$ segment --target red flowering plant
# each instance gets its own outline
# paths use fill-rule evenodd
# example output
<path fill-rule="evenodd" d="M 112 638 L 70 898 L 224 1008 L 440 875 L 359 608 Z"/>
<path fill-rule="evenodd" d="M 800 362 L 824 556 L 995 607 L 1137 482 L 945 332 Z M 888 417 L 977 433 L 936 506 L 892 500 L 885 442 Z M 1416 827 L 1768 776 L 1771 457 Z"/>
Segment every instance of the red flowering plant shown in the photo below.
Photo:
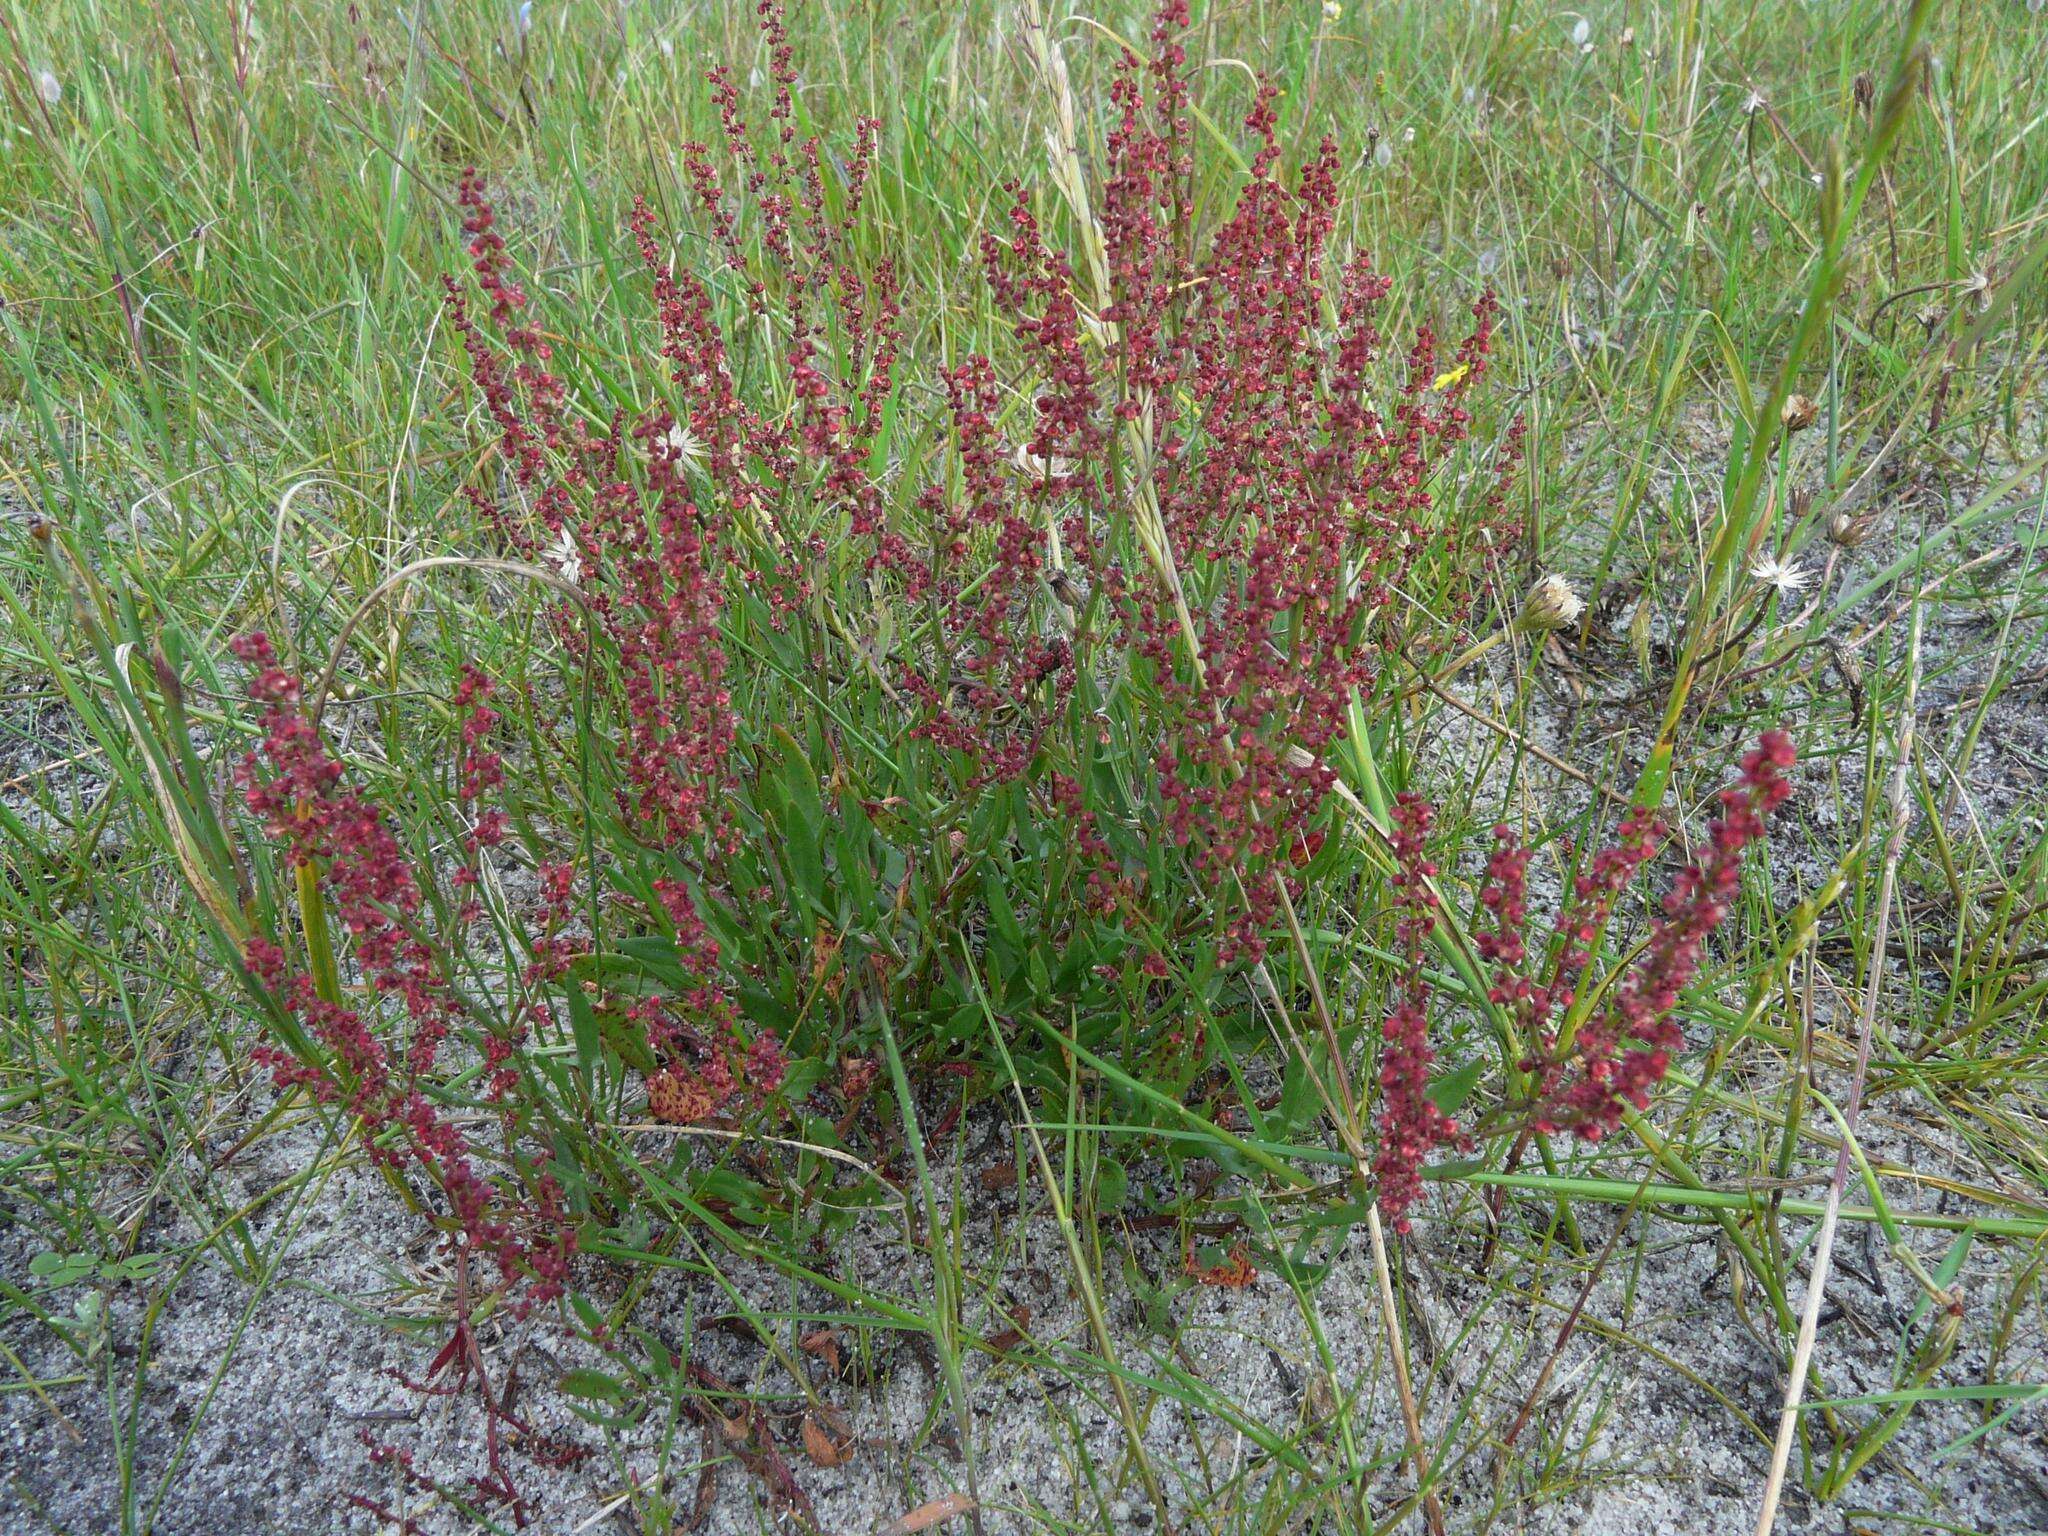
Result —
<path fill-rule="evenodd" d="M 617 710 L 607 842 L 634 854 L 589 872 L 636 925 L 629 966 L 589 953 L 574 963 L 658 1117 L 689 1122 L 773 1097 L 803 1115 L 837 1058 L 864 1059 L 881 1009 L 935 1059 L 972 1053 L 983 973 L 995 1006 L 1052 1019 L 1181 1089 L 1208 1064 L 1211 1026 L 1241 1029 L 1310 955 L 1276 951 L 1327 874 L 1356 875 L 1355 836 L 1336 832 L 1339 752 L 1395 698 L 1390 660 L 1427 671 L 1489 600 L 1520 531 L 1509 507 L 1523 440 L 1514 419 L 1480 434 L 1472 411 L 1491 368 L 1497 304 L 1482 292 L 1455 344 L 1426 321 L 1398 348 L 1378 328 L 1392 282 L 1338 244 L 1341 156 L 1327 140 L 1289 165 L 1272 90 L 1247 103 L 1245 174 L 1221 215 L 1199 221 L 1185 5 L 1166 0 L 1154 16 L 1150 56 L 1119 59 L 1098 193 L 1089 196 L 1075 147 L 1055 144 L 1055 200 L 1018 183 L 978 255 L 1007 337 L 911 368 L 896 266 L 863 236 L 879 125 L 860 121 L 840 152 L 798 131 L 793 54 L 776 5 L 760 7 L 769 107 L 757 130 L 727 69 L 709 75 L 720 135 L 681 151 L 700 242 L 679 245 L 644 201 L 627 222 L 650 296 L 660 365 L 636 408 L 575 406 L 475 174 L 460 189 L 476 294 L 450 279 L 447 298 L 495 444 L 495 469 L 468 492 L 511 553 L 553 562 L 579 586 L 584 615 L 560 609 L 564 641 L 603 669 Z M 1616 994 L 1624 1012 L 1578 1019 L 1557 982 L 1515 981 L 1516 933 L 1481 939 L 1520 1020 L 1530 1120 L 1592 1130 L 1660 1071 L 1684 955 Z M 1390 858 L 1404 964 L 1381 1055 L 1379 1187 L 1398 1216 L 1429 1148 L 1462 1134 L 1429 1097 L 1428 997 L 1420 957 L 1443 919 L 1425 853 L 1427 808 L 1409 798 L 1374 834 Z M 1552 965 L 1576 973 L 1657 837 L 1647 816 L 1632 822 L 1569 918 L 1588 937 Z M 1519 985 L 1571 1018 L 1560 1033 Z M 1403 616 L 1423 592 L 1433 623 Z"/>
<path fill-rule="evenodd" d="M 585 1156 L 592 1127 L 632 1117 L 728 1132 L 766 1116 L 825 1146 L 856 1136 L 885 1044 L 972 1088 L 991 1027 L 1021 1076 L 1063 1086 L 1067 1043 L 1115 1060 L 1154 1091 L 1124 1107 L 1142 1123 L 1226 1081 L 1270 1014 L 1312 1002 L 1330 1048 L 1318 1065 L 1295 1033 L 1289 1076 L 1344 1073 L 1377 1040 L 1377 1150 L 1352 1149 L 1391 1217 L 1403 1220 L 1434 1147 L 1508 1127 L 1602 1133 L 1656 1084 L 1679 1041 L 1671 1018 L 1764 817 L 1781 796 L 1788 749 L 1771 737 L 1642 949 L 1590 984 L 1611 916 L 1662 837 L 1645 811 L 1587 868 L 1550 945 L 1527 941 L 1522 846 L 1504 837 L 1490 864 L 1477 943 L 1510 1038 L 1510 1100 L 1464 1129 L 1434 1100 L 1427 954 L 1448 928 L 1422 799 L 1382 794 L 1377 763 L 1400 766 L 1412 686 L 1489 612 L 1516 546 L 1520 422 L 1485 410 L 1499 306 L 1479 292 L 1445 342 L 1428 319 L 1397 345 L 1382 332 L 1392 281 L 1340 241 L 1342 156 L 1327 140 L 1290 159 L 1270 89 L 1242 103 L 1248 149 L 1220 211 L 1204 215 L 1182 0 L 1157 7 L 1148 53 L 1118 60 L 1094 193 L 1073 140 L 1055 140 L 1051 188 L 1014 184 L 976 250 L 993 320 L 978 350 L 908 334 L 898 270 L 872 235 L 879 125 L 859 121 L 839 143 L 799 132 L 794 54 L 773 0 L 760 6 L 768 113 L 755 125 L 728 70 L 709 76 L 720 134 L 680 153 L 693 211 L 680 240 L 644 200 L 623 221 L 635 271 L 617 316 L 646 325 L 647 346 L 585 350 L 515 262 L 481 172 L 457 188 L 469 274 L 444 281 L 479 426 L 463 488 L 481 526 L 468 563 L 529 579 L 580 682 L 569 705 L 463 665 L 447 690 L 456 743 L 447 802 L 427 812 L 343 765 L 301 683 L 258 634 L 238 642 L 260 741 L 240 769 L 242 801 L 295 887 L 293 901 L 237 908 L 233 855 L 209 845 L 193 868 L 279 1038 L 275 1072 L 360 1118 L 382 1160 L 425 1173 L 445 1194 L 446 1217 L 523 1298 L 557 1295 L 578 1236 L 649 1190 L 615 1148 Z M 1307 932 L 1352 928 L 1376 880 L 1391 894 L 1397 957 L 1386 1012 L 1368 990 L 1326 997 Z M 783 1217 L 755 1144 L 729 1153 L 719 1199 L 766 1223 Z M 467 1129 L 480 1102 L 501 1128 L 487 1159 Z M 579 765 L 573 794 L 535 787 L 560 761 Z M 515 717 L 531 761 L 503 749 Z"/>
<path fill-rule="evenodd" d="M 1455 620 L 1481 595 L 1516 534 L 1506 501 L 1521 448 L 1516 424 L 1477 445 L 1469 402 L 1489 370 L 1497 305 L 1480 294 L 1464 339 L 1445 349 L 1428 323 L 1392 352 L 1376 324 L 1391 281 L 1337 249 L 1340 157 L 1330 141 L 1287 166 L 1272 91 L 1259 90 L 1244 113 L 1252 148 L 1234 207 L 1199 229 L 1183 5 L 1156 14 L 1150 59 L 1120 59 L 1100 197 L 1048 208 L 1021 184 L 979 255 L 1007 345 L 936 362 L 936 410 L 905 368 L 897 273 L 860 238 L 878 128 L 862 121 L 842 155 L 797 132 L 792 54 L 777 6 L 761 7 L 770 109 L 757 133 L 725 68 L 709 76 L 721 142 L 682 150 L 705 256 L 685 261 L 644 202 L 628 222 L 651 292 L 663 372 L 636 415 L 573 410 L 477 176 L 463 180 L 464 225 L 482 307 L 451 279 L 448 303 L 496 441 L 496 474 L 469 491 L 512 552 L 576 571 L 620 702 L 618 829 L 674 866 L 632 892 L 676 941 L 694 1036 L 780 1038 L 803 1020 L 802 1056 L 858 1033 L 869 1004 L 948 1036 L 977 1025 L 955 935 L 983 934 L 998 1002 L 1078 1003 L 1083 1035 L 1150 1052 L 1160 1070 L 1192 1077 L 1215 983 L 1244 988 L 1328 837 L 1334 754 L 1354 700 L 1370 705 L 1394 648 L 1426 657 L 1434 641 L 1394 619 L 1397 591 L 1424 588 Z M 723 1104 L 731 1086 L 692 1048 L 658 1104 Z"/>
<path fill-rule="evenodd" d="M 381 809 L 357 790 L 307 714 L 299 679 L 279 665 L 267 636 L 253 632 L 234 642 L 234 654 L 251 669 L 247 692 L 260 711 L 261 741 L 234 770 L 245 804 L 274 842 L 297 884 L 306 945 L 303 965 L 259 925 L 240 945 L 244 976 L 295 1028 L 285 1036 L 301 1048 L 259 1047 L 280 1086 L 298 1086 L 344 1107 L 360 1127 L 373 1159 L 394 1170 L 420 1168 L 445 1195 L 452 1224 L 467 1252 L 492 1259 L 518 1308 L 561 1296 L 575 1244 L 574 1225 L 546 1149 L 530 1143 L 530 1109 L 515 1062 L 530 1030 L 520 1011 L 475 1006 L 459 987 L 447 942 L 436 942 L 419 864 Z M 460 719 L 458 800 L 469 805 L 502 782 L 502 761 L 488 743 L 497 719 L 483 675 L 467 667 L 454 696 Z M 482 1059 L 485 1100 L 495 1106 L 502 1133 L 500 1170 L 486 1173 L 445 1092 L 445 1053 L 458 1030 Z M 504 812 L 493 805 L 476 811 L 452 885 L 463 890 L 476 884 L 475 859 L 505 838 Z M 329 935 L 345 933 L 355 975 L 346 987 Z M 477 922 L 475 898 L 464 898 L 450 920 L 461 927 Z"/>
<path fill-rule="evenodd" d="M 530 995 L 479 984 L 495 982 L 477 889 L 483 864 L 508 835 L 493 686 L 478 669 L 463 668 L 453 692 L 455 782 L 445 787 L 459 825 L 452 840 L 428 834 L 461 850 L 453 860 L 437 860 L 417 826 L 330 748 L 320 726 L 320 707 L 259 631 L 233 642 L 254 716 L 255 743 L 232 762 L 233 794 L 223 801 L 186 708 L 185 649 L 174 626 L 152 642 L 140 637 L 137 607 L 116 600 L 61 529 L 43 523 L 37 530 L 107 677 L 149 798 L 139 807 L 155 821 L 270 1037 L 253 1053 L 280 1085 L 339 1111 L 378 1167 L 435 1216 L 457 1258 L 458 1285 L 489 1285 L 515 1315 L 564 1296 L 578 1242 L 578 1204 L 556 1159 L 563 1105 L 536 1085 L 527 1047 L 548 1016 Z M 465 1317 L 452 1347 L 468 1347 Z"/>

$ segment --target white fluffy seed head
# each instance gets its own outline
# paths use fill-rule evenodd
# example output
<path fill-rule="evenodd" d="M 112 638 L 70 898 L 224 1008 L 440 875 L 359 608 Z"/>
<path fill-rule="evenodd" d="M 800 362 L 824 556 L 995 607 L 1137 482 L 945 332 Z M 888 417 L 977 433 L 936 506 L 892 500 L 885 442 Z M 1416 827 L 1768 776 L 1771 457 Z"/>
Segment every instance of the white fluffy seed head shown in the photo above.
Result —
<path fill-rule="evenodd" d="M 1540 633 L 1559 629 L 1576 622 L 1584 610 L 1584 601 L 1563 576 L 1552 573 L 1543 576 L 1531 587 L 1517 616 L 1516 627 L 1526 633 Z"/>

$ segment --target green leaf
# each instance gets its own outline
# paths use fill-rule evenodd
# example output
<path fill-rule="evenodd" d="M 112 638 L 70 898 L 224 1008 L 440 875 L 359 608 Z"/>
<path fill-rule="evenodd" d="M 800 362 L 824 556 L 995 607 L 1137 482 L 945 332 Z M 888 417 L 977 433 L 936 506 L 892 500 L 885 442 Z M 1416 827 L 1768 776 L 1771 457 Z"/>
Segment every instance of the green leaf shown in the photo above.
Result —
<path fill-rule="evenodd" d="M 1119 1210 L 1125 1205 L 1128 1195 L 1128 1176 L 1120 1163 L 1106 1157 L 1098 1160 L 1093 1195 L 1096 1211 L 1111 1212 Z"/>
<path fill-rule="evenodd" d="M 579 1071 L 587 1087 L 593 1080 L 600 1064 L 601 1040 L 600 1027 L 594 1010 L 582 987 L 573 983 L 566 988 L 567 1006 L 570 1017 Z"/>
<path fill-rule="evenodd" d="M 1287 1132 L 1296 1132 L 1314 1123 L 1320 1113 L 1320 1098 L 1314 1081 L 1298 1056 L 1289 1056 L 1283 1078 L 1282 1091 L 1276 1114 L 1279 1127 Z"/>
<path fill-rule="evenodd" d="M 1427 1098 L 1444 1114 L 1453 1115 L 1462 1107 L 1479 1081 L 1485 1066 L 1484 1057 L 1476 1057 L 1451 1072 L 1438 1077 L 1426 1090 Z"/>
<path fill-rule="evenodd" d="M 147 1280 L 160 1268 L 168 1256 L 158 1251 L 136 1254 L 122 1260 L 104 1262 L 99 1267 L 100 1275 L 108 1280 L 137 1282 Z"/>
<path fill-rule="evenodd" d="M 1021 952 L 1027 947 L 1024 932 L 1005 889 L 1005 883 L 993 861 L 983 863 L 983 890 L 989 909 L 990 919 L 995 931 L 1013 951 Z"/>
<path fill-rule="evenodd" d="M 780 1091 L 790 1103 L 800 1103 L 827 1077 L 830 1070 L 829 1064 L 821 1058 L 804 1058 L 791 1061 L 787 1067 Z"/>
<path fill-rule="evenodd" d="M 818 912 L 826 913 L 823 844 L 825 814 L 816 775 L 798 741 L 785 729 L 777 725 L 771 732 L 784 753 L 779 786 L 783 790 L 784 810 L 779 829 L 783 854 L 789 866 L 793 890 Z"/>
<path fill-rule="evenodd" d="M 603 1372 L 587 1368 L 574 1368 L 565 1372 L 559 1381 L 560 1390 L 571 1396 L 617 1404 L 625 1400 L 626 1386 L 616 1378 Z"/>
<path fill-rule="evenodd" d="M 29 1263 L 29 1272 L 53 1288 L 71 1285 L 91 1277 L 98 1267 L 96 1259 L 88 1255 L 68 1255 L 55 1252 L 43 1252 L 32 1257 Z"/>
<path fill-rule="evenodd" d="M 876 432 L 870 451 L 868 470 L 869 477 L 879 484 L 885 475 L 888 465 L 890 448 L 899 418 L 903 391 L 901 374 L 892 378 L 890 390 L 882 409 L 880 426 Z"/>

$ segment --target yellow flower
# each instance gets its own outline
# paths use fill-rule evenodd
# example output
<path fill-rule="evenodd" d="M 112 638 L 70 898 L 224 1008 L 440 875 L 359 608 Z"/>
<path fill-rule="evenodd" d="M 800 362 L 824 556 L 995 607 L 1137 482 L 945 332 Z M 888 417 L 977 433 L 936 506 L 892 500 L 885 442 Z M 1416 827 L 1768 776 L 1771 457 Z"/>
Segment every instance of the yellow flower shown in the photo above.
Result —
<path fill-rule="evenodd" d="M 1442 391 L 1458 383 L 1467 377 L 1470 371 L 1470 364 L 1462 363 L 1438 376 L 1432 381 L 1431 390 Z"/>

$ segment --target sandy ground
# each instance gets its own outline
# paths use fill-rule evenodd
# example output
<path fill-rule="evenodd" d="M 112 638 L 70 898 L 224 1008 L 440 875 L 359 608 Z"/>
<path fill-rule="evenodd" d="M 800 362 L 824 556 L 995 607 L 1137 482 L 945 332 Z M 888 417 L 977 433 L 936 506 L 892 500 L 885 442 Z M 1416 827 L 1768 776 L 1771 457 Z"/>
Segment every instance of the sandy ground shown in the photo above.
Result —
<path fill-rule="evenodd" d="M 369 1446 L 408 1451 L 419 1474 L 475 1498 L 474 1479 L 485 1475 L 482 1412 L 474 1395 L 427 1397 L 401 1379 L 417 1380 L 447 1334 L 429 1299 L 449 1294 L 417 1221 L 379 1181 L 349 1167 L 252 1224 L 258 1248 L 288 1244 L 274 1283 L 262 1291 L 204 1259 L 189 1273 L 155 1324 L 139 1403 L 128 1403 L 144 1323 L 144 1296 L 134 1286 L 110 1293 L 107 1356 L 82 1368 L 96 1380 L 51 1391 L 53 1410 L 21 1390 L 0 1397 L 0 1531 L 120 1530 L 120 1491 L 112 1474 L 114 1427 L 98 1375 L 120 1382 L 124 1412 L 134 1412 L 135 1499 L 139 1510 L 157 1499 L 169 1460 L 183 1450 L 153 1528 L 182 1536 L 389 1528 L 355 1499 L 371 1501 L 434 1533 L 481 1529 L 443 1499 L 407 1489 Z M 1470 1529 L 1498 1501 L 1500 1530 L 1525 1532 L 1746 1532 L 1767 1449 L 1736 1413 L 1769 1428 L 1781 1390 L 1775 1351 L 1739 1322 L 1719 1245 L 1703 1229 L 1660 1225 L 1627 1267 L 1617 1265 L 1591 1291 L 1585 1321 L 1538 1397 L 1520 1447 L 1548 1446 L 1553 1479 L 1577 1490 L 1538 1507 L 1498 1476 L 1482 1454 L 1453 1472 L 1446 1501 L 1452 1529 Z M 634 1321 L 737 1388 L 759 1390 L 790 1406 L 770 1415 L 781 1454 L 828 1532 L 867 1532 L 933 1497 L 966 1489 L 935 1358 L 915 1335 L 878 1331 L 862 1360 L 848 1347 L 836 1377 L 818 1353 L 789 1348 L 811 1325 L 781 1324 L 786 1349 L 852 1430 L 852 1454 L 828 1469 L 804 1455 L 794 1382 L 741 1323 L 729 1295 L 705 1277 L 672 1273 L 644 1297 Z M 1144 1373 L 1169 1358 L 1251 1419 L 1281 1429 L 1329 1418 L 1334 1390 L 1352 1398 L 1361 1441 L 1398 1449 L 1398 1422 L 1363 1233 L 1353 1234 L 1313 1299 L 1330 1350 L 1330 1374 L 1316 1353 L 1290 1288 L 1271 1275 L 1242 1290 L 1185 1290 L 1168 1308 L 1174 1347 L 1112 1278 L 1111 1321 L 1125 1367 Z M 1147 1530 L 1154 1514 L 1124 1454 L 1122 1429 L 1099 1379 L 1080 1386 L 1021 1352 L 969 1358 L 976 1477 L 991 1532 L 1041 1529 L 1047 1516 L 1085 1529 Z M 1436 1207 L 1409 1239 L 1410 1335 L 1430 1420 L 1439 1433 L 1455 1414 L 1507 1422 L 1527 1396 L 1578 1283 L 1523 1296 L 1530 1279 L 1508 1260 L 1513 1292 L 1492 1304 L 1477 1268 L 1484 1223 L 1471 1201 Z M 528 1530 L 638 1530 L 618 1504 L 628 1478 L 654 1477 L 660 1417 L 609 1434 L 572 1412 L 562 1372 L 601 1363 L 549 1321 L 488 1326 L 484 1351 L 499 1388 L 537 1440 L 513 1433 L 504 1463 L 527 1506 Z M 1834 1509 L 1810 1512 L 1795 1502 L 1786 1528 L 1797 1532 L 1864 1529 L 1853 1510 L 1949 1522 L 1940 1528 L 2005 1533 L 2048 1531 L 2048 1425 L 2037 1407 L 1987 1442 L 1937 1464 L 1930 1459 L 1976 1421 L 1969 1405 L 1932 1405 L 1919 1410 Z M 1090 1344 L 1057 1228 L 1043 1217 L 1020 1223 L 1015 1190 L 982 1195 L 969 1215 L 962 1248 L 1054 1354 Z M 1818 1361 L 1836 1396 L 1883 1388 L 1910 1295 L 1863 1228 L 1846 1233 Z M 1144 1437 L 1177 1521 L 1219 1508 L 1215 1492 L 1244 1463 L 1243 1437 L 1219 1417 L 1152 1411 Z M 722 1455 L 700 1486 L 706 1435 L 686 1421 L 676 1438 L 669 1476 L 713 1536 L 799 1527 L 776 1516 L 765 1481 Z M 1979 1241 L 1962 1276 L 1965 1294 L 1979 1299 L 1943 1381 L 1982 1380 L 1993 1316 L 2021 1257 L 2014 1245 Z M 927 1298 L 924 1271 L 886 1216 L 868 1220 L 836 1256 L 835 1271 L 919 1305 Z M 1963 1171 L 1939 1129 L 1881 1114 L 1872 1120 L 1873 1148 L 1926 1172 Z M 760 1268 L 727 1264 L 724 1278 L 762 1312 L 818 1317 L 836 1305 Z M 311 1131 L 259 1143 L 229 1177 L 252 1195 L 319 1155 Z M 40 1376 L 76 1375 L 82 1367 L 18 1317 L 3 1339 Z M 1128 1233 L 1129 1252 L 1142 1273 L 1169 1279 L 1179 1267 L 1171 1233 Z M 2017 1339 L 1999 1367 L 2003 1380 L 2048 1374 L 2040 1338 Z M 1389 1467 L 1369 1480 L 1377 1513 L 1397 1504 L 1408 1487 L 1405 1472 Z M 969 1299 L 968 1324 L 986 1337 L 1001 1333 L 990 1292 Z M 11 1277 L 25 1263 L 19 1228 L 7 1227 L 0 1262 Z M 1586 1242 L 1604 1242 L 1612 1212 L 1587 1212 Z M 167 1247 L 197 1235 L 173 1219 L 154 1239 Z M 1916 1244 L 1925 1260 L 1938 1263 L 1948 1239 L 1937 1233 Z M 1543 1212 L 1510 1206 L 1507 1218 L 1541 1229 Z M 1330 1436 L 1311 1437 L 1325 1457 L 1339 1454 Z"/>

